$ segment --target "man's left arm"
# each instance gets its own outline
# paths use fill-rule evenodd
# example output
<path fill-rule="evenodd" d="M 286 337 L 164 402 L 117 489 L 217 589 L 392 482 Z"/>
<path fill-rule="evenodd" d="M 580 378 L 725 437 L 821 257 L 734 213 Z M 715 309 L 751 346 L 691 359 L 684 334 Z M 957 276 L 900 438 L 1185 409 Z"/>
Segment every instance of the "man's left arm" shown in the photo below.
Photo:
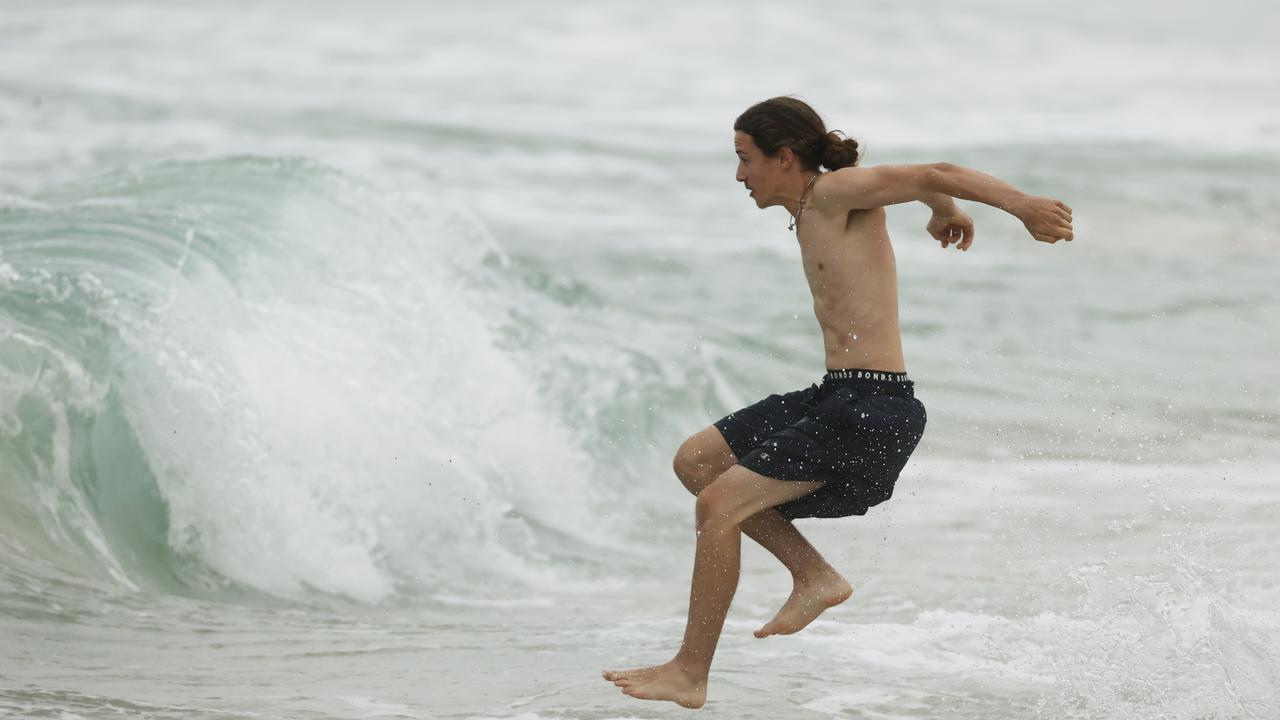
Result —
<path fill-rule="evenodd" d="M 913 201 L 922 201 L 934 208 L 936 219 L 940 213 L 944 220 L 957 212 L 938 199 L 938 195 L 981 202 L 1006 211 L 1019 218 L 1035 240 L 1052 243 L 1061 239 L 1072 240 L 1071 209 L 1063 203 L 1052 198 L 1032 196 L 993 176 L 949 163 L 911 165 L 887 165 L 868 168 L 850 167 L 830 172 L 815 192 L 815 203 L 825 212 L 866 209 Z"/>

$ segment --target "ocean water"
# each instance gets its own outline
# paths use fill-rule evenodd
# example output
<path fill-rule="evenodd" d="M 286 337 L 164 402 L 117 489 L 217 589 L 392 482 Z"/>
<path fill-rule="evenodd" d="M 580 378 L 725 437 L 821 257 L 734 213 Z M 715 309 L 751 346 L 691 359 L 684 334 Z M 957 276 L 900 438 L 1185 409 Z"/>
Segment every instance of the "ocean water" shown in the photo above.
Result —
<path fill-rule="evenodd" d="M 891 208 L 907 362 L 931 423 L 892 500 L 860 518 L 799 521 L 802 531 L 856 585 L 855 596 L 794 637 L 752 638 L 790 591 L 788 573 L 750 540 L 702 714 L 738 718 L 1280 718 L 1280 362 L 1280 89 L 1275 4 L 1235 0 L 1194 7 L 1151 2 L 1015 3 L 585 3 L 33 2 L 5 0 L 0 12 L 0 715 L 12 717 L 582 719 L 684 717 L 690 710 L 625 697 L 598 670 L 668 660 L 683 632 L 694 543 L 692 499 L 670 471 L 683 438 L 764 394 L 807 386 L 823 372 L 822 347 L 785 212 L 756 210 L 734 178 L 731 120 L 751 102 L 797 92 L 866 147 L 866 164 L 946 160 L 976 167 L 1074 207 L 1076 242 L 1034 243 L 1011 216 L 973 205 L 978 240 L 969 253 L 943 252 L 924 233 L 927 209 Z"/>

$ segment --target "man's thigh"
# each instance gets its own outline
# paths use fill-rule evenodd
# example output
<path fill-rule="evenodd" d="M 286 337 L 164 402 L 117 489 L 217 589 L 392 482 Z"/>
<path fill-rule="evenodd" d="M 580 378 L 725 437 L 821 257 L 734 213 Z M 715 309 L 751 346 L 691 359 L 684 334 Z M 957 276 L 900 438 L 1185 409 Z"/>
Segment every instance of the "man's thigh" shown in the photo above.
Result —
<path fill-rule="evenodd" d="M 714 426 L 710 426 L 691 436 L 682 444 L 677 453 L 674 466 L 677 475 L 691 492 L 696 494 L 736 463 L 737 459 L 721 432 Z"/>
<path fill-rule="evenodd" d="M 695 434 L 686 440 L 686 444 L 705 462 L 717 465 L 723 465 L 721 472 L 736 463 L 737 459 L 721 431 L 713 425 Z"/>
<path fill-rule="evenodd" d="M 734 465 L 703 490 L 698 497 L 699 525 L 714 524 L 726 527 L 735 526 L 761 510 L 796 500 L 816 492 L 824 486 L 823 481 L 782 480 L 768 477 L 740 465 Z"/>

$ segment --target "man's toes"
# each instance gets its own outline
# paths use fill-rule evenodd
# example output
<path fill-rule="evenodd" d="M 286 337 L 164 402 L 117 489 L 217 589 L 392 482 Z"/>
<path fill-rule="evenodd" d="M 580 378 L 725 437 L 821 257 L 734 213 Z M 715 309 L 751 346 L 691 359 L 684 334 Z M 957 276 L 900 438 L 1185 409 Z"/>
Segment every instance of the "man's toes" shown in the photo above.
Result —
<path fill-rule="evenodd" d="M 655 666 L 653 667 L 644 667 L 621 671 L 613 671 L 609 679 L 636 678 L 649 676 L 658 671 L 661 667 Z"/>

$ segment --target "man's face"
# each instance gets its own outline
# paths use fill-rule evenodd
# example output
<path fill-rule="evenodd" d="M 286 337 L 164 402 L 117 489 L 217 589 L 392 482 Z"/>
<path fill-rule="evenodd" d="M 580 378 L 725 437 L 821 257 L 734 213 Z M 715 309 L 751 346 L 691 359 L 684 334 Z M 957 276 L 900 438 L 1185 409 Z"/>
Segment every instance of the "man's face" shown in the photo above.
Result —
<path fill-rule="evenodd" d="M 758 207 L 763 208 L 777 203 L 777 182 L 780 176 L 779 157 L 768 157 L 759 149 L 750 135 L 742 131 L 735 131 L 734 141 L 735 151 L 739 159 L 736 180 L 742 182 L 750 192 Z"/>

